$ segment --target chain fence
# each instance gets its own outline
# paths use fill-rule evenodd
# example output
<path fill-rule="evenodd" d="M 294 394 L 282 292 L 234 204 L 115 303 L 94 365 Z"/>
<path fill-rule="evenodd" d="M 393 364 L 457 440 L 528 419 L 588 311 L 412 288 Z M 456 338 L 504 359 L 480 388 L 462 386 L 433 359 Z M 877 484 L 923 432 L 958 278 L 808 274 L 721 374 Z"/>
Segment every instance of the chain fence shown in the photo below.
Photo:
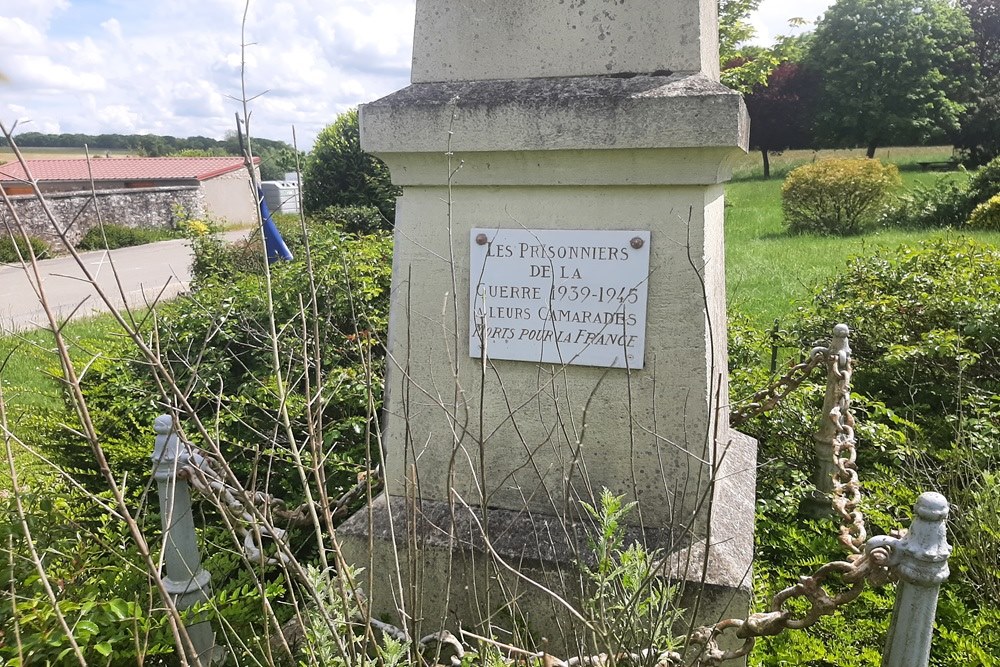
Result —
<path fill-rule="evenodd" d="M 731 414 L 731 422 L 735 427 L 774 408 L 821 366 L 827 369 L 828 387 L 817 442 L 829 445 L 833 473 L 831 499 L 833 513 L 840 519 L 838 540 L 847 553 L 845 559 L 828 563 L 774 595 L 767 611 L 753 614 L 744 619 L 731 618 L 694 630 L 687 638 L 683 651 L 656 652 L 648 649 L 614 655 L 579 656 L 566 660 L 544 652 L 528 651 L 462 630 L 462 637 L 493 645 L 513 656 L 536 658 L 544 667 L 569 667 L 619 664 L 623 661 L 667 667 L 714 667 L 749 655 L 759 638 L 808 627 L 857 598 L 867 585 L 880 586 L 899 578 L 893 560 L 893 549 L 899 546 L 905 530 L 869 539 L 861 506 L 862 496 L 857 467 L 855 421 L 851 411 L 852 360 L 846 325 L 837 325 L 830 346 L 815 346 L 806 358 Z M 274 558 L 264 555 L 263 537 L 280 542 L 286 538 L 285 530 L 274 527 L 274 520 L 291 525 L 307 525 L 315 512 L 331 511 L 334 518 L 345 518 L 354 503 L 364 497 L 370 485 L 377 485 L 381 482 L 378 468 L 358 478 L 358 484 L 324 508 L 305 504 L 289 509 L 282 500 L 265 493 L 240 491 L 227 484 L 209 455 L 191 448 L 179 463 L 177 477 L 186 480 L 200 495 L 213 499 L 242 534 L 245 556 L 253 562 L 280 563 L 286 550 L 278 549 Z M 466 651 L 461 641 L 444 630 L 416 641 L 418 650 L 426 651 L 429 645 L 449 644 L 452 663 L 459 664 Z M 391 636 L 406 637 L 404 630 L 383 622 L 369 619 L 365 623 L 377 623 L 376 630 Z M 735 648 L 720 648 L 720 639 L 728 632 L 744 642 Z M 261 528 L 258 517 L 265 517 L 267 529 Z"/>

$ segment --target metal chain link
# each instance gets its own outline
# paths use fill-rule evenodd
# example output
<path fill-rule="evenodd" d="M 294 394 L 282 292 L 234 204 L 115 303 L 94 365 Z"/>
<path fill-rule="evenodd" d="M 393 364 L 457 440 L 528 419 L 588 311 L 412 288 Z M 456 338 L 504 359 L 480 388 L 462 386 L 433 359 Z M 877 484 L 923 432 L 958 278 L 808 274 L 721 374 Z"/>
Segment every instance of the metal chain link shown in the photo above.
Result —
<path fill-rule="evenodd" d="M 698 658 L 692 663 L 684 660 L 679 653 L 665 654 L 659 663 L 664 666 L 689 665 L 696 667 L 715 667 L 726 661 L 747 656 L 753 648 L 758 637 L 777 635 L 787 629 L 803 629 L 811 626 L 823 616 L 834 613 L 838 608 L 856 599 L 862 592 L 866 583 L 875 586 L 880 586 L 891 580 L 893 576 L 887 566 L 890 556 L 890 545 L 877 542 L 847 561 L 835 561 L 824 565 L 811 575 L 801 577 L 797 583 L 781 591 L 773 597 L 769 611 L 750 615 L 747 619 L 728 619 L 711 626 L 702 626 L 689 637 L 689 646 L 698 648 Z M 744 643 L 736 649 L 723 650 L 718 647 L 718 638 L 728 629 L 733 629 L 737 638 L 744 639 Z M 789 608 L 791 600 L 803 599 L 809 606 L 803 611 L 796 611 Z M 837 592 L 824 584 L 832 578 L 840 579 Z"/>
<path fill-rule="evenodd" d="M 294 508 L 288 508 L 284 500 L 260 491 L 250 492 L 240 490 L 227 483 L 209 454 L 191 446 L 187 463 L 178 469 L 178 478 L 187 480 L 192 489 L 205 498 L 213 500 L 230 519 L 230 524 L 241 534 L 245 556 L 252 562 L 260 561 L 264 547 L 262 542 L 265 538 L 280 542 L 285 539 L 286 531 L 273 525 L 277 520 L 287 525 L 309 525 L 312 521 L 312 508 L 318 513 L 324 512 L 320 503 L 303 503 Z M 355 502 L 364 496 L 369 486 L 377 489 L 381 481 L 380 467 L 376 467 L 366 473 L 359 474 L 357 483 L 338 498 L 332 499 L 328 508 L 331 521 L 338 521 L 347 516 Z M 279 549 L 276 558 L 266 558 L 265 563 L 272 564 L 287 561 L 287 555 Z M 251 509 L 256 510 L 256 514 L 267 518 L 265 522 L 260 522 Z"/>
<path fill-rule="evenodd" d="M 776 635 L 787 629 L 804 629 L 858 597 L 867 583 L 876 587 L 891 580 L 893 575 L 887 566 L 894 537 L 882 536 L 868 540 L 864 517 L 860 509 L 861 495 L 856 462 L 855 421 L 850 411 L 850 389 L 852 362 L 845 324 L 834 328 L 834 339 L 829 348 L 816 347 L 812 351 L 809 360 L 795 366 L 786 378 L 797 372 L 803 373 L 795 386 L 799 385 L 813 368 L 825 361 L 828 371 L 828 397 L 820 430 L 832 429 L 833 482 L 832 507 L 841 520 L 837 539 L 849 553 L 848 560 L 829 563 L 773 596 L 769 612 L 753 614 L 746 619 L 727 619 L 713 625 L 700 627 L 688 638 L 688 646 L 699 651 L 695 662 L 685 662 L 682 655 L 675 653 L 663 654 L 658 664 L 665 667 L 686 664 L 695 667 L 715 667 L 725 661 L 744 657 L 749 654 L 759 637 Z M 729 629 L 745 642 L 736 649 L 721 650 L 717 639 Z M 790 602 L 797 599 L 803 599 L 809 607 L 802 613 L 789 609 Z M 838 592 L 831 592 L 824 584 L 834 576 L 841 582 Z M 772 388 L 782 384 L 783 379 L 754 396 L 779 396 Z M 768 398 L 757 403 L 762 406 L 771 401 L 771 408 L 786 395 L 786 391 L 774 400 Z M 744 409 L 740 414 L 750 414 L 752 410 Z M 766 411 L 758 408 L 754 414 Z"/>
<path fill-rule="evenodd" d="M 787 395 L 796 390 L 825 359 L 829 348 L 821 347 L 813 347 L 807 359 L 793 366 L 782 376 L 766 387 L 754 393 L 748 402 L 730 413 L 730 426 L 739 427 L 754 417 L 774 409 Z"/>
<path fill-rule="evenodd" d="M 844 332 L 845 347 L 836 354 L 830 354 L 828 360 L 829 373 L 835 392 L 834 404 L 824 417 L 832 423 L 835 429 L 832 452 L 834 465 L 836 469 L 833 478 L 832 507 L 841 519 L 838 540 L 850 553 L 860 554 L 867 539 L 867 531 L 863 514 L 859 508 L 862 498 L 856 460 L 855 420 L 850 410 L 850 384 L 853 371 L 850 349 L 846 344 L 846 332 Z"/>

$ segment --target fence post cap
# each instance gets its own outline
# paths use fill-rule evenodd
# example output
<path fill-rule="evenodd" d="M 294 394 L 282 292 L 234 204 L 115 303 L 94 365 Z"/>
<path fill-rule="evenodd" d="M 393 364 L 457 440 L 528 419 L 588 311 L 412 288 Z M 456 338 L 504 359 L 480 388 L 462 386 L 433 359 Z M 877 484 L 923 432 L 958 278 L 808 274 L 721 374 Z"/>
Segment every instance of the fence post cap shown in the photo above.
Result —
<path fill-rule="evenodd" d="M 159 435 L 166 435 L 170 433 L 172 429 L 172 417 L 167 414 L 157 416 L 154 420 L 153 428 L 155 433 Z"/>
<path fill-rule="evenodd" d="M 186 578 L 182 579 L 174 579 L 169 576 L 163 576 L 164 589 L 171 595 L 184 595 L 197 592 L 202 594 L 205 600 L 209 597 L 211 575 L 207 570 L 200 568 L 197 572 Z"/>
<path fill-rule="evenodd" d="M 951 552 L 951 547 L 947 541 L 946 521 L 948 514 L 948 501 L 942 494 L 931 492 L 926 492 L 921 494 L 914 506 L 914 519 L 908 532 L 895 546 L 893 560 L 897 567 L 897 572 L 902 580 L 920 586 L 932 586 L 940 584 L 948 578 L 949 570 L 947 560 Z"/>
<path fill-rule="evenodd" d="M 924 492 L 918 498 L 915 504 L 914 509 L 915 513 L 922 519 L 929 521 L 943 521 L 947 519 L 949 514 L 949 504 L 946 498 L 942 494 L 935 492 Z"/>
<path fill-rule="evenodd" d="M 164 481 L 172 476 L 178 464 L 182 465 L 187 462 L 187 457 L 180 447 L 178 436 L 173 427 L 173 418 L 166 414 L 155 417 L 154 424 L 155 437 L 153 451 L 151 457 L 154 467 L 154 477 L 158 480 Z"/>

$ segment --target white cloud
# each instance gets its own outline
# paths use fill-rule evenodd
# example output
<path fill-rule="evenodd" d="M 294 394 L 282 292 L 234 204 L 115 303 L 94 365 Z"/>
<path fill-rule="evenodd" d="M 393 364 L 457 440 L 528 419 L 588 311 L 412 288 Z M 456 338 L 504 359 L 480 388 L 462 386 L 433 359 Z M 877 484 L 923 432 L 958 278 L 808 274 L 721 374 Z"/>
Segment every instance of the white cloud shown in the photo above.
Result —
<path fill-rule="evenodd" d="M 763 0 L 758 9 L 750 19 L 757 31 L 756 37 L 752 42 L 759 45 L 769 45 L 773 43 L 776 37 L 783 35 L 794 35 L 802 33 L 813 28 L 816 21 L 835 0 L 798 0 L 794 2 L 787 0 Z M 794 18 L 804 19 L 809 23 L 805 26 L 795 27 L 789 26 L 789 21 Z"/>
<path fill-rule="evenodd" d="M 128 134 L 138 132 L 140 114 L 126 105 L 118 105 L 120 104 L 99 106 L 94 104 L 92 108 L 95 116 L 101 119 L 107 126 L 116 128 L 116 132 Z"/>
<path fill-rule="evenodd" d="M 4 35 L 5 50 L 23 49 L 28 48 L 33 49 L 43 46 L 43 34 L 38 28 L 19 17 L 0 16 L 0 34 Z"/>
<path fill-rule="evenodd" d="M 171 105 L 169 109 L 175 116 L 187 118 L 217 118 L 226 114 L 223 98 L 214 85 L 204 80 L 178 82 L 170 85 L 166 92 Z"/>
<path fill-rule="evenodd" d="M 123 34 L 120 22 L 115 18 L 113 17 L 99 24 L 103 28 L 117 40 L 123 40 Z"/>
<path fill-rule="evenodd" d="M 2 65 L 9 75 L 13 89 L 29 98 L 35 95 L 47 95 L 69 92 L 101 91 L 105 88 L 105 78 L 99 74 L 79 71 L 68 65 L 57 62 L 47 56 L 41 55 L 15 55 Z"/>
<path fill-rule="evenodd" d="M 154 3 L 131 3 L 109 0 L 70 3 L 65 0 L 0 0 L 0 33 L 16 38 L 19 49 L 0 51 L 0 70 L 10 77 L 2 118 L 30 116 L 36 131 L 42 126 L 86 133 L 153 131 L 184 136 L 198 134 L 219 137 L 234 124 L 232 115 L 239 105 L 227 96 L 240 96 L 240 31 L 245 0 L 164 0 Z M 246 74 L 248 95 L 271 91 L 253 102 L 255 134 L 262 137 L 287 138 L 294 123 L 301 143 L 308 146 L 317 132 L 341 111 L 407 85 L 414 0 L 298 0 L 269 4 L 254 0 L 247 18 Z"/>
<path fill-rule="evenodd" d="M 31 0 L 31 2 L 24 2 L 24 0 L 0 0 L 0 16 L 13 17 L 19 17 L 37 25 L 47 26 L 53 14 L 68 9 L 70 5 L 69 0 Z"/>
<path fill-rule="evenodd" d="M 71 63 L 76 70 L 91 69 L 99 71 L 106 66 L 106 53 L 91 37 L 87 36 L 80 41 L 68 41 L 62 47 L 66 53 L 62 59 Z"/>
<path fill-rule="evenodd" d="M 339 49 L 347 48 L 356 53 L 376 55 L 390 61 L 398 62 L 402 59 L 408 62 L 413 30 L 413 14 L 400 11 L 399 3 L 384 2 L 357 3 L 337 6 L 332 13 L 335 30 L 340 38 L 334 45 Z"/>

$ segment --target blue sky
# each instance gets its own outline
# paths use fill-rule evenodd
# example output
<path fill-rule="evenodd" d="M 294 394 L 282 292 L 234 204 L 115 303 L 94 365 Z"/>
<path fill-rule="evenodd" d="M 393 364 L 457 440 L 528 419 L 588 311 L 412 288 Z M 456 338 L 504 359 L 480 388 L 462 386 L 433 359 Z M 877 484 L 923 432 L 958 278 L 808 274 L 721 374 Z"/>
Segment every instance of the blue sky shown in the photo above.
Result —
<path fill-rule="evenodd" d="M 216 137 L 233 128 L 240 94 L 240 27 L 246 0 L 0 0 L 0 69 L 10 80 L 0 85 L 0 118 L 6 125 L 18 120 L 21 131 L 101 133 L 152 133 L 185 136 L 200 135 Z M 247 23 L 247 94 L 265 93 L 252 102 L 251 130 L 256 136 L 291 141 L 291 128 L 294 124 L 300 147 L 307 148 L 318 131 L 344 110 L 408 85 L 415 0 L 251 0 Z M 764 0 L 754 19 L 761 42 L 788 32 L 787 21 L 794 16 L 812 20 L 824 11 L 830 0 Z"/>

